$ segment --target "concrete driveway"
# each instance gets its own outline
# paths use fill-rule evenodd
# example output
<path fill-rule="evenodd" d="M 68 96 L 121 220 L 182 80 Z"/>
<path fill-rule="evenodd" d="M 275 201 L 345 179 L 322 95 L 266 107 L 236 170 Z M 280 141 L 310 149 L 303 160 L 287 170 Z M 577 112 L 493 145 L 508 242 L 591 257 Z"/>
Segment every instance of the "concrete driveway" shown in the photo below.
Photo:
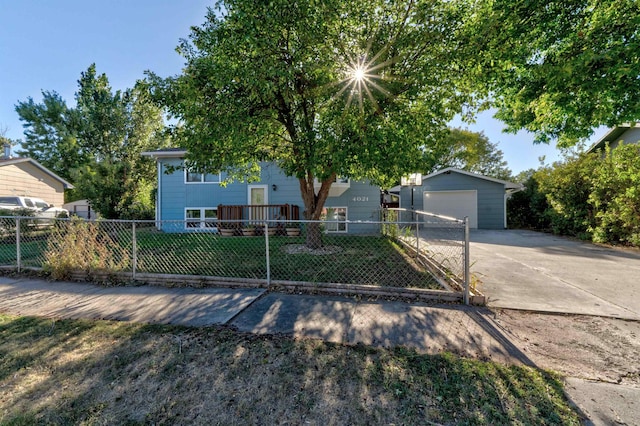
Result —
<path fill-rule="evenodd" d="M 562 313 L 585 314 L 627 319 L 640 320 L 640 250 L 612 249 L 539 232 L 516 230 L 471 230 L 471 271 L 481 280 L 480 289 L 488 298 L 488 306 L 495 307 Z"/>

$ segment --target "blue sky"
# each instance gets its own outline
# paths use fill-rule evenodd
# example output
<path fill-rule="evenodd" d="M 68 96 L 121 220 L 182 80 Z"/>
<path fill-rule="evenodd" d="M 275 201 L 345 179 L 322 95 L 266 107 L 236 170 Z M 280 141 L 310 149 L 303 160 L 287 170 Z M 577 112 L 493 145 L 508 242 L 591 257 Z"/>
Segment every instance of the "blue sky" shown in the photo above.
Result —
<path fill-rule="evenodd" d="M 74 95 L 80 75 L 90 64 L 95 62 L 99 73 L 106 73 L 113 89 L 125 89 L 133 86 L 136 80 L 143 77 L 144 70 L 150 70 L 161 76 L 178 75 L 184 62 L 175 50 L 180 38 L 188 37 L 191 26 L 203 24 L 207 6 L 214 5 L 212 0 L 111 0 L 105 1 L 83 0 L 0 0 L 0 129 L 7 129 L 6 136 L 12 139 L 22 139 L 23 128 L 14 109 L 16 103 L 31 97 L 40 103 L 42 90 L 56 91 L 66 100 L 68 105 L 74 105 Z M 523 131 L 516 135 L 502 133 L 503 124 L 492 118 L 488 111 L 479 116 L 476 124 L 452 123 L 457 126 L 467 127 L 474 131 L 481 131 L 504 152 L 504 156 L 514 173 L 539 166 L 539 157 L 545 156 L 548 163 L 558 159 L 559 151 L 552 145 L 534 145 L 532 136 Z"/>

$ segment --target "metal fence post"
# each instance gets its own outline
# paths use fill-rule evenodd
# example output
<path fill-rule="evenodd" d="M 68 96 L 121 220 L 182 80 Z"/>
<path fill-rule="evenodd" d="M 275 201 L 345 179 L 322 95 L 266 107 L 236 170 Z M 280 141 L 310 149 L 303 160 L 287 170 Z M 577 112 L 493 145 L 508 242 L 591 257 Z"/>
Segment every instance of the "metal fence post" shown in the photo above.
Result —
<path fill-rule="evenodd" d="M 21 220 L 18 216 L 18 218 L 16 218 L 16 254 L 17 268 L 18 272 L 21 272 L 21 243 L 20 245 L 21 235 L 20 231 L 21 225 Z"/>
<path fill-rule="evenodd" d="M 266 272 L 267 286 L 270 286 L 271 282 L 270 263 L 269 237 L 269 232 L 268 223 L 265 222 L 264 228 L 264 232 L 266 249 Z"/>
<path fill-rule="evenodd" d="M 465 228 L 464 233 L 465 244 L 464 255 L 464 303 L 468 305 L 469 304 L 470 286 L 470 241 L 469 218 L 465 216 L 464 220 L 464 224 Z"/>
<path fill-rule="evenodd" d="M 419 223 L 416 217 L 415 227 L 416 225 L 416 247 L 417 257 L 419 257 L 420 253 L 420 247 L 419 243 L 420 239 L 419 234 Z"/>
<path fill-rule="evenodd" d="M 134 280 L 136 279 L 137 259 L 137 240 L 136 227 L 136 223 L 134 220 L 132 223 L 132 279 Z"/>

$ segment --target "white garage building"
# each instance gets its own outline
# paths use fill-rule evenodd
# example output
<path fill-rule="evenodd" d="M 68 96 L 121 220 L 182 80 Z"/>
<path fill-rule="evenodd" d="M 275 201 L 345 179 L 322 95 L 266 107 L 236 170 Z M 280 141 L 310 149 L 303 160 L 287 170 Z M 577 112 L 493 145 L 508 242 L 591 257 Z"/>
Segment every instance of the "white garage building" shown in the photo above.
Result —
<path fill-rule="evenodd" d="M 400 186 L 400 192 L 401 202 L 399 207 L 411 209 L 413 192 L 413 209 L 458 218 L 469 217 L 471 228 L 492 229 L 503 229 L 507 227 L 506 206 L 506 201 L 509 194 L 521 189 L 521 185 L 453 168 L 447 168 L 423 177 L 421 185 L 417 186 Z"/>

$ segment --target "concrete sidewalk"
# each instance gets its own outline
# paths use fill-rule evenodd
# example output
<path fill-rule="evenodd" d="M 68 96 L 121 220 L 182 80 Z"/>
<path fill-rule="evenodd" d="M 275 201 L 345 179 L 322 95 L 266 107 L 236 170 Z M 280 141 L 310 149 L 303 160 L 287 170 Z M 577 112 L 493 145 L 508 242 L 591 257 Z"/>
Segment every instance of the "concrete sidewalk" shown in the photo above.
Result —
<path fill-rule="evenodd" d="M 352 298 L 331 296 L 291 295 L 279 293 L 268 293 L 263 289 L 219 289 L 170 288 L 146 286 L 134 287 L 104 287 L 86 283 L 58 282 L 27 278 L 0 277 L 0 311 L 16 314 L 52 317 L 118 320 L 146 323 L 176 324 L 189 326 L 232 325 L 243 331 L 264 334 L 285 334 L 301 337 L 317 338 L 332 342 L 353 344 L 360 343 L 385 347 L 405 345 L 426 353 L 437 353 L 446 350 L 468 356 L 492 359 L 501 362 L 533 365 L 501 332 L 492 320 L 490 310 L 456 305 L 432 306 L 399 302 L 358 302 Z"/>
<path fill-rule="evenodd" d="M 283 334 L 321 339 L 334 342 L 388 347 L 402 345 L 413 348 L 423 353 L 439 353 L 446 350 L 465 356 L 491 360 L 503 363 L 536 366 L 512 341 L 492 318 L 494 313 L 485 308 L 450 305 L 437 306 L 390 301 L 366 302 L 344 297 L 331 296 L 292 295 L 277 293 L 268 293 L 262 289 L 206 289 L 150 287 L 103 287 L 85 283 L 53 282 L 22 277 L 12 278 L 0 276 L 0 311 L 14 314 L 66 318 L 107 319 L 149 323 L 179 324 L 189 326 L 232 325 L 243 331 L 266 334 Z M 603 393 L 601 383 L 580 382 L 572 381 L 567 388 L 568 396 L 586 413 L 597 413 L 590 416 L 594 424 L 608 424 L 600 414 L 613 410 L 617 416 L 616 420 L 632 424 L 640 424 L 640 418 L 633 401 L 640 400 L 640 389 L 627 389 L 623 391 L 634 397 L 619 398 L 612 388 Z"/>

